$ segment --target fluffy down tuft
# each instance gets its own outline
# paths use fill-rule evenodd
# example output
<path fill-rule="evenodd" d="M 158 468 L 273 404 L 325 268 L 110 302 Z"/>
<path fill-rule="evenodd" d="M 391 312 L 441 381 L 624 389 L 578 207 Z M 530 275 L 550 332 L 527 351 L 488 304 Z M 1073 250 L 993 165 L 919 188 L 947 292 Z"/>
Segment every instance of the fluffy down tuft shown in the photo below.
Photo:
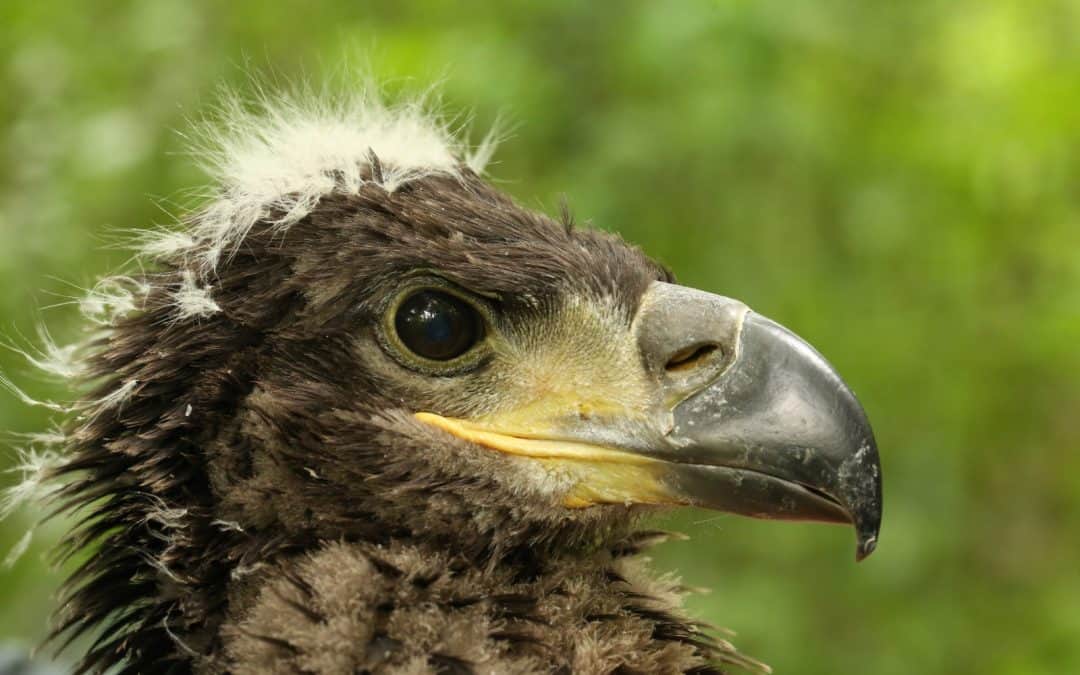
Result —
<path fill-rule="evenodd" d="M 181 321 L 207 317 L 220 311 L 220 307 L 213 298 L 211 292 L 212 288 L 208 285 L 200 285 L 195 277 L 195 273 L 190 270 L 183 270 L 179 287 L 174 296 L 176 307 L 176 320 Z"/>
<path fill-rule="evenodd" d="M 395 104 L 386 103 L 372 85 L 355 93 L 328 99 L 324 93 L 305 91 L 286 96 L 260 96 L 252 102 L 234 95 L 226 95 L 216 118 L 201 125 L 196 155 L 216 186 L 211 203 L 194 224 L 192 244 L 207 244 L 201 252 L 203 271 L 215 269 L 222 256 L 233 252 L 256 222 L 269 221 L 284 229 L 308 215 L 322 197 L 333 191 L 356 193 L 363 184 L 376 183 L 391 193 L 417 178 L 434 175 L 458 176 L 466 168 L 480 175 L 493 152 L 496 139 L 494 130 L 473 150 L 455 135 L 448 122 L 423 96 Z M 179 240 L 173 235 L 166 244 L 176 245 Z"/>

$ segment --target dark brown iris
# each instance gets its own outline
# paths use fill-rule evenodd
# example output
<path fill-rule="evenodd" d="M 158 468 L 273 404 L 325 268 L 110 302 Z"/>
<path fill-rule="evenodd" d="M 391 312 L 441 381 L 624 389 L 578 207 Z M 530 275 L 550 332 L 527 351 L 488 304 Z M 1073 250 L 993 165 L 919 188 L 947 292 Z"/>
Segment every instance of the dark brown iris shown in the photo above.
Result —
<path fill-rule="evenodd" d="M 395 329 L 402 343 L 418 356 L 435 361 L 447 361 L 463 354 L 479 341 L 482 336 L 482 324 L 476 310 L 465 301 L 451 294 L 434 290 L 422 290 L 405 299 L 398 308 L 394 321 Z"/>

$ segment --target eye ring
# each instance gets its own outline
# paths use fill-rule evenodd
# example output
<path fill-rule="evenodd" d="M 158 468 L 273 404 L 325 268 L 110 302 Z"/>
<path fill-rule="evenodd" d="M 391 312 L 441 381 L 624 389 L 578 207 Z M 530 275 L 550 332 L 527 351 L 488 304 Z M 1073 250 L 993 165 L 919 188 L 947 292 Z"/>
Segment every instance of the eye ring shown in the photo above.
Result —
<path fill-rule="evenodd" d="M 409 282 L 395 294 L 384 311 L 377 335 L 385 351 L 401 366 L 427 375 L 438 376 L 451 376 L 475 369 L 487 361 L 491 354 L 489 339 L 492 322 L 491 309 L 486 303 L 438 277 L 426 277 Z"/>

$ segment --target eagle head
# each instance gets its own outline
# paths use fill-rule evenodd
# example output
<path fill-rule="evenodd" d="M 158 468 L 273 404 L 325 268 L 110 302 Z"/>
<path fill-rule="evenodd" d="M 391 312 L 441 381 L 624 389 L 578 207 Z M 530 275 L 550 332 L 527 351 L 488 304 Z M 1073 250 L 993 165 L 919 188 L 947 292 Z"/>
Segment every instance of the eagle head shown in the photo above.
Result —
<path fill-rule="evenodd" d="M 179 602 L 184 617 L 211 617 L 226 600 L 223 587 L 277 555 L 329 540 L 380 542 L 407 537 L 490 565 L 509 558 L 590 549 L 623 534 L 636 515 L 662 505 L 693 505 L 759 517 L 850 523 L 855 527 L 860 558 L 873 551 L 882 511 L 878 454 L 870 427 L 856 398 L 822 356 L 798 337 L 734 299 L 677 285 L 669 271 L 617 236 L 525 209 L 481 178 L 489 142 L 471 153 L 421 104 L 388 106 L 365 94 L 336 105 L 270 102 L 226 106 L 228 122 L 201 154 L 216 182 L 210 199 L 171 231 L 155 234 L 142 246 L 146 272 L 109 279 L 96 290 L 104 327 L 85 348 L 85 381 L 94 385 L 67 422 L 64 459 L 54 468 L 61 508 L 90 512 L 63 545 L 70 554 L 96 541 L 100 548 L 69 581 L 58 631 L 74 636 L 114 615 L 119 599 L 132 602 L 112 625 L 141 627 L 142 649 L 149 653 Z M 99 643 L 97 660 L 105 663 L 131 633 L 116 628 Z M 198 633 L 191 618 L 184 631 L 195 650 Z"/>

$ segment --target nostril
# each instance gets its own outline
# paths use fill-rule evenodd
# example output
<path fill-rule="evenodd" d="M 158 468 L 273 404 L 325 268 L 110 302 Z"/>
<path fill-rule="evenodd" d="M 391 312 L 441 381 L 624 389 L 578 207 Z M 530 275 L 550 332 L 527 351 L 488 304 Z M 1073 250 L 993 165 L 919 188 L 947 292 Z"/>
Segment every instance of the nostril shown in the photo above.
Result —
<path fill-rule="evenodd" d="M 685 348 L 672 355 L 665 366 L 665 371 L 674 372 L 690 370 L 696 367 L 713 356 L 722 356 L 722 349 L 720 345 L 715 343 L 702 343 Z"/>

